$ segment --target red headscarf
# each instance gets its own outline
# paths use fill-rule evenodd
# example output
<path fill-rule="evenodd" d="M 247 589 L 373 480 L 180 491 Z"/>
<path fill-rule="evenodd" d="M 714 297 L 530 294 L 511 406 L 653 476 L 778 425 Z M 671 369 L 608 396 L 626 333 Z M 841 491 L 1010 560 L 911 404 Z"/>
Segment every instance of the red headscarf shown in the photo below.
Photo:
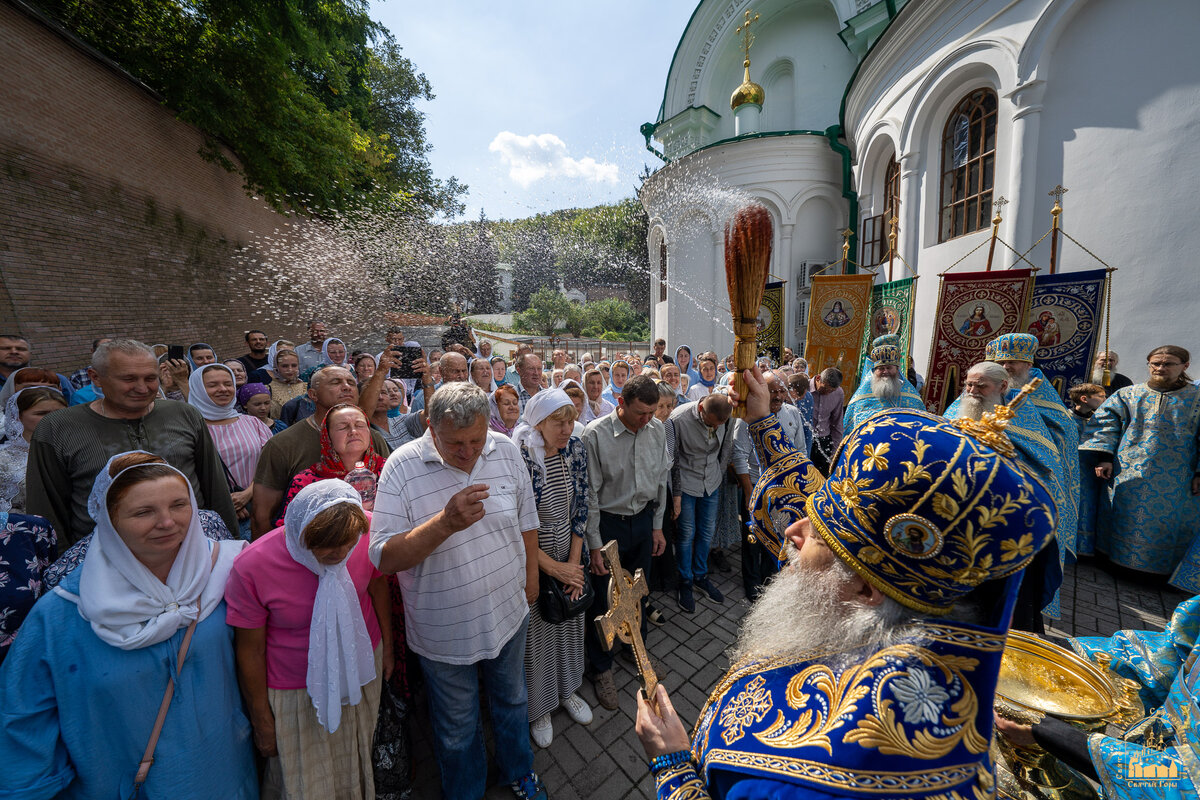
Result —
<path fill-rule="evenodd" d="M 342 479 L 354 467 L 345 465 L 333 447 L 329 432 L 328 423 L 333 412 L 345 408 L 359 408 L 351 404 L 341 404 L 330 409 L 321 424 L 321 460 L 310 468 L 318 479 Z M 369 431 L 367 449 L 362 459 L 366 467 L 378 477 L 385 463 L 385 459 L 377 454 L 373 447 L 373 438 Z"/>

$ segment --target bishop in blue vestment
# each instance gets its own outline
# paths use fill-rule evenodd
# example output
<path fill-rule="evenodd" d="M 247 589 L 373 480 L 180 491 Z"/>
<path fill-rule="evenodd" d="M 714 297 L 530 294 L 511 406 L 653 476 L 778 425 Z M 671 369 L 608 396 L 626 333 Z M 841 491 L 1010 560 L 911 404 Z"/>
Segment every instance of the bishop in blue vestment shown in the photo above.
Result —
<path fill-rule="evenodd" d="M 873 414 L 888 408 L 924 409 L 924 404 L 915 388 L 903 375 L 905 355 L 900 351 L 898 336 L 891 334 L 875 339 L 864 368 L 864 376 L 858 388 L 846 404 L 843 426 L 844 431 L 849 432 Z"/>
<path fill-rule="evenodd" d="M 1011 416 L 1005 406 L 981 419 L 950 422 L 918 410 L 894 409 L 878 412 L 850 434 L 838 450 L 827 480 L 791 445 L 768 409 L 768 396 L 757 370 L 748 379 L 747 419 L 764 471 L 752 494 L 752 534 L 785 565 L 745 618 L 730 670 L 714 688 L 690 738 L 660 684 L 652 705 L 640 697 L 637 730 L 651 761 L 659 800 L 895 797 L 952 800 L 995 797 L 995 779 L 990 755 L 993 701 L 1003 647 L 1022 570 L 1053 536 L 1056 512 L 1050 492 L 1019 461 L 1002 429 Z"/>

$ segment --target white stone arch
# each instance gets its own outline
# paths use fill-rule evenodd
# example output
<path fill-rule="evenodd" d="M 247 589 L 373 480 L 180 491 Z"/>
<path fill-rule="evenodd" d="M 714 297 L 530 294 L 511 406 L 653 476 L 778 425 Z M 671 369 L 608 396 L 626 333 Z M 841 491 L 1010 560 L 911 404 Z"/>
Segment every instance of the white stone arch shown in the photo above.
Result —
<path fill-rule="evenodd" d="M 865 137 L 866 144 L 858 155 L 858 179 L 857 186 L 860 202 L 860 214 L 879 213 L 873 209 L 882 208 L 883 198 L 882 190 L 886 167 L 891 158 L 900 159 L 899 141 L 900 137 L 899 124 L 891 117 L 875 121 Z"/>
<path fill-rule="evenodd" d="M 1063 32 L 1086 4 L 1085 0 L 1052 0 L 1043 11 L 1027 36 L 1017 57 L 1016 74 L 1017 86 L 1037 80 L 1047 80 L 1052 58 L 1045 57 L 1048 52 L 1059 39 Z"/>
<path fill-rule="evenodd" d="M 1015 83 L 1016 51 L 1012 41 L 988 38 L 971 41 L 955 49 L 931 69 L 916 92 L 901 127 L 903 172 L 913 171 L 924 175 L 924 193 L 919 199 L 915 190 L 901 198 L 903 220 L 900 227 L 914 233 L 924 247 L 938 244 L 938 228 L 940 213 L 941 155 L 942 133 L 949 114 L 965 95 L 977 89 L 988 88 L 996 94 L 998 104 L 996 154 L 994 173 L 995 196 L 1004 195 L 1009 181 L 1008 173 L 1012 144 L 1012 103 L 1007 96 Z M 914 239 L 910 237 L 904 249 L 914 256 Z"/>
<path fill-rule="evenodd" d="M 794 196 L 788 204 L 792 212 L 792 220 L 797 222 L 802 207 L 811 199 L 820 198 L 827 200 L 834 209 L 844 213 L 845 200 L 840 190 L 828 184 L 810 184 Z"/>
<path fill-rule="evenodd" d="M 768 131 L 790 130 L 795 127 L 796 83 L 796 71 L 793 59 L 785 56 L 773 60 L 763 72 L 760 81 L 764 89 L 766 98 L 762 115 L 761 130 Z"/>
<path fill-rule="evenodd" d="M 776 191 L 767 187 L 751 185 L 740 188 L 745 192 L 753 196 L 755 200 L 763 205 L 771 214 L 773 224 L 777 232 L 780 225 L 790 223 L 791 219 L 790 211 L 786 200 Z"/>

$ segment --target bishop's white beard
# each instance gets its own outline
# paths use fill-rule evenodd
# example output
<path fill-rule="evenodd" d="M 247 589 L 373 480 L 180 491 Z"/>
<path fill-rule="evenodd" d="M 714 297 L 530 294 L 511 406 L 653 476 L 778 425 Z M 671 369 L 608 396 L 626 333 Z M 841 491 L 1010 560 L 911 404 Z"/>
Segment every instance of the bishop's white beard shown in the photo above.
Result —
<path fill-rule="evenodd" d="M 858 602 L 838 600 L 842 590 L 856 575 L 840 561 L 835 561 L 826 570 L 815 572 L 787 565 L 768 582 L 744 619 L 732 656 L 733 662 L 774 658 L 793 658 L 823 652 L 826 659 L 832 654 L 854 650 L 869 645 L 883 646 L 897 638 L 914 615 L 894 600 L 886 597 L 879 606 L 868 606 Z M 789 560 L 797 554 L 794 545 L 788 544 Z"/>
<path fill-rule="evenodd" d="M 969 394 L 964 394 L 960 401 L 958 418 L 962 419 L 964 418 L 978 421 L 982 418 L 983 414 L 993 411 L 998 404 L 998 400 L 977 398 Z"/>
<path fill-rule="evenodd" d="M 1101 367 L 1094 367 L 1091 374 L 1091 382 L 1099 385 L 1104 386 L 1104 369 Z"/>
<path fill-rule="evenodd" d="M 1032 371 L 1028 371 L 1024 377 L 1019 379 L 1016 377 L 1010 374 L 1009 381 L 1009 388 L 1014 391 L 1019 391 L 1033 379 Z"/>
<path fill-rule="evenodd" d="M 902 379 L 899 377 L 892 378 L 872 375 L 871 380 L 871 388 L 875 397 L 882 402 L 888 404 L 895 404 L 899 398 L 902 386 Z"/>

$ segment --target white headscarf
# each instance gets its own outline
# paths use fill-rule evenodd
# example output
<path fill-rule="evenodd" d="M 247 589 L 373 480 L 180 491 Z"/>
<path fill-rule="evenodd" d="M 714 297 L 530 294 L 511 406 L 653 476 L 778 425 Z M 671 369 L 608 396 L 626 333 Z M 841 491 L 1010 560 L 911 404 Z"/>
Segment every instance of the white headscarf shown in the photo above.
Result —
<path fill-rule="evenodd" d="M 165 641 L 194 620 L 204 620 L 223 600 L 226 581 L 235 557 L 247 543 L 239 540 L 222 542 L 217 563 L 212 565 L 210 548 L 215 544 L 204 536 L 194 494 L 187 478 L 175 468 L 165 464 L 157 464 L 178 473 L 188 487 L 192 513 L 189 527 L 164 584 L 131 552 L 113 525 L 106 506 L 107 493 L 115 479 L 126 472 L 151 465 L 133 466 L 110 478 L 112 461 L 127 453 L 112 457 L 98 475 L 88 501 L 88 511 L 97 526 L 81 567 L 80 591 L 77 597 L 56 586 L 55 592 L 78 605 L 80 613 L 101 640 L 123 650 L 139 649 Z"/>
<path fill-rule="evenodd" d="M 558 409 L 565 406 L 574 407 L 574 403 L 563 389 L 556 387 L 540 391 L 528 400 L 521 418 L 513 432 L 512 439 L 516 444 L 527 448 L 537 468 L 544 473 L 545 440 L 535 426 L 543 421 Z"/>
<path fill-rule="evenodd" d="M 31 445 L 24 437 L 24 426 L 20 419 L 20 413 L 18 407 L 18 399 L 23 392 L 34 389 L 49 389 L 62 398 L 62 392 L 54 387 L 31 386 L 20 390 L 9 397 L 5 404 L 4 431 L 6 439 L 0 446 L 0 451 L 6 451 L 5 458 L 22 465 L 19 471 L 15 470 L 6 472 L 6 480 L 0 483 L 0 512 L 7 512 L 11 510 L 14 499 L 23 492 L 26 475 L 25 465 Z M 61 402 L 66 405 L 65 397 Z"/>
<path fill-rule="evenodd" d="M 498 387 L 492 370 L 490 360 L 479 357 L 468 359 L 468 381 L 473 385 L 477 385 L 471 375 L 472 368 L 475 361 L 480 360 L 488 361 L 488 371 L 490 386 L 485 391 L 490 394 L 495 392 Z"/>
<path fill-rule="evenodd" d="M 331 734 L 340 726 L 342 704 L 356 705 L 362 700 L 361 686 L 373 680 L 375 675 L 373 650 L 353 581 L 347 569 L 348 558 L 335 565 L 322 565 L 303 543 L 303 531 L 319 513 L 342 502 L 361 507 L 361 499 L 357 490 L 342 480 L 328 479 L 315 482 L 302 489 L 289 503 L 284 517 L 286 546 L 292 558 L 318 576 L 319 581 L 314 603 L 309 635 L 306 683 L 319 722 Z"/>
<path fill-rule="evenodd" d="M 228 373 L 236 386 L 236 378 L 230 368 L 221 362 L 204 366 L 193 371 L 189 376 L 188 382 L 189 386 L 188 403 L 199 411 L 205 420 L 214 421 L 237 418 L 239 414 L 236 408 L 236 387 L 234 391 L 234 396 L 228 404 L 224 406 L 219 405 L 210 398 L 203 384 L 203 374 L 212 369 L 223 369 Z"/>
<path fill-rule="evenodd" d="M 322 362 L 328 366 L 347 366 L 350 354 L 343 341 L 335 337 L 330 337 L 325 340 L 322 345 Z M 331 361 L 328 350 L 330 342 L 337 342 L 343 345 L 346 352 L 341 363 L 335 363 Z"/>

